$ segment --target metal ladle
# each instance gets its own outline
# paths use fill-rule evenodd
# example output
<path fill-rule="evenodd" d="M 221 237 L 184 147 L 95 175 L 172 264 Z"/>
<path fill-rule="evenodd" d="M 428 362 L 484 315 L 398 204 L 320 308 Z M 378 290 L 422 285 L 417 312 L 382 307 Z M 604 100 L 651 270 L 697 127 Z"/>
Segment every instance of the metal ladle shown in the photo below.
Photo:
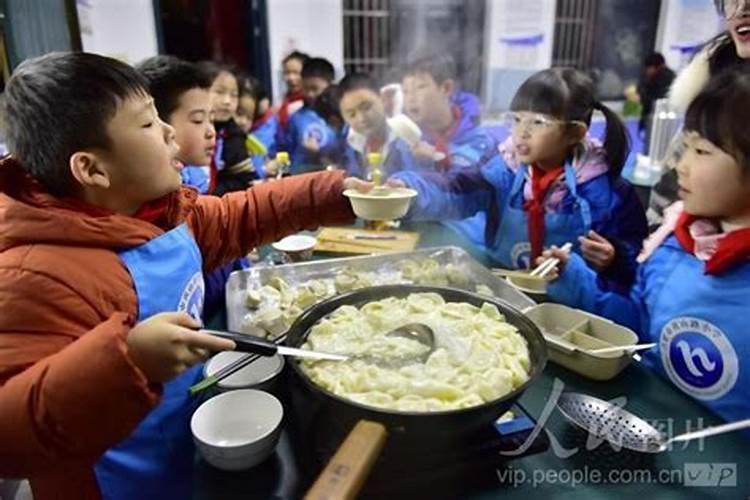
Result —
<path fill-rule="evenodd" d="M 427 325 L 420 323 L 410 323 L 394 329 L 385 334 L 386 337 L 399 337 L 415 341 L 429 348 L 421 353 L 416 355 L 412 355 L 392 357 L 368 354 L 348 356 L 347 360 L 353 360 L 358 359 L 368 361 L 382 367 L 397 368 L 413 362 L 425 363 L 435 349 L 435 336 L 433 330 Z"/>
<path fill-rule="evenodd" d="M 621 446 L 629 450 L 645 453 L 658 453 L 668 450 L 672 443 L 683 442 L 726 433 L 750 427 L 750 419 L 746 419 L 682 434 L 668 438 L 647 422 L 618 406 L 585 394 L 575 393 L 562 393 L 557 402 L 557 407 L 569 421 L 593 435 L 606 440 L 616 446 Z"/>

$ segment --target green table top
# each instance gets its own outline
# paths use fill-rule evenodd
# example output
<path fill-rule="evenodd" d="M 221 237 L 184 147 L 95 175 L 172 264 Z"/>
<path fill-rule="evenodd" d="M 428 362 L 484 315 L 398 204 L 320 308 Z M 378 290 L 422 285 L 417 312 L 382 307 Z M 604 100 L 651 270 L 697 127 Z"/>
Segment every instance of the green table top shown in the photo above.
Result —
<path fill-rule="evenodd" d="M 669 436 L 721 423 L 720 419 L 641 364 L 635 362 L 611 382 L 597 382 L 588 380 L 554 364 L 549 364 L 540 378 L 527 389 L 520 402 L 542 425 L 552 444 L 547 452 L 510 461 L 507 469 L 498 470 L 497 484 L 472 497 L 481 499 L 584 498 L 628 499 L 642 497 L 650 499 L 725 498 L 750 500 L 750 440 L 742 434 L 731 434 L 675 445 L 670 452 L 649 456 L 606 450 L 607 444 L 591 449 L 554 408 L 555 391 L 562 387 L 567 391 L 583 392 L 606 400 L 621 397 L 627 397 L 626 409 L 649 421 L 657 421 L 661 430 Z M 415 223 L 403 228 L 421 232 L 420 247 L 455 245 L 465 249 L 480 261 L 490 264 L 483 251 L 438 223 Z M 213 489 L 209 484 L 201 484 L 196 493 L 198 498 L 226 498 L 227 488 Z"/>

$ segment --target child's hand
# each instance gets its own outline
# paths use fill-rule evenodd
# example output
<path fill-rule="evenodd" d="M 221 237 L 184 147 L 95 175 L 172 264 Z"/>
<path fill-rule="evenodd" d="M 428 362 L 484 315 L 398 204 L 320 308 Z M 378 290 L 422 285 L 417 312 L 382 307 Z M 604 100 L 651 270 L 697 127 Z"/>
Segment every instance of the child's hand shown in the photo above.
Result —
<path fill-rule="evenodd" d="M 385 185 L 388 187 L 395 188 L 406 188 L 407 186 L 403 181 L 397 178 L 393 177 L 392 177 L 387 180 Z"/>
<path fill-rule="evenodd" d="M 280 163 L 274 159 L 270 159 L 265 163 L 264 167 L 267 177 L 276 177 L 280 169 Z"/>
<path fill-rule="evenodd" d="M 595 270 L 600 272 L 610 266 L 615 257 L 615 248 L 608 240 L 592 230 L 585 236 L 579 237 L 582 255 L 586 261 L 588 261 Z"/>
<path fill-rule="evenodd" d="M 174 312 L 157 314 L 133 327 L 127 337 L 128 352 L 131 359 L 143 372 L 148 380 L 154 382 L 165 382 L 177 376 L 191 366 L 206 359 L 213 352 L 235 349 L 235 344 L 230 340 L 222 339 L 196 331 L 202 325 L 185 313 Z"/>
<path fill-rule="evenodd" d="M 547 258 L 557 258 L 559 262 L 556 267 L 545 275 L 551 280 L 557 279 L 563 271 L 569 260 L 570 254 L 570 250 L 564 249 L 554 245 L 543 252 L 541 256 L 536 259 L 535 265 L 538 266 L 542 264 Z"/>
<path fill-rule="evenodd" d="M 312 136 L 304 137 L 303 146 L 311 153 L 316 153 L 320 151 L 320 144 L 317 138 Z"/>
<path fill-rule="evenodd" d="M 354 177 L 346 177 L 343 182 L 343 190 L 353 189 L 358 191 L 362 193 L 366 193 L 373 189 L 374 185 L 372 182 L 365 181 L 361 179 Z"/>
<path fill-rule="evenodd" d="M 424 141 L 420 141 L 411 148 L 413 155 L 420 159 L 424 159 L 434 161 L 435 155 L 437 153 L 437 149 L 435 147 Z"/>

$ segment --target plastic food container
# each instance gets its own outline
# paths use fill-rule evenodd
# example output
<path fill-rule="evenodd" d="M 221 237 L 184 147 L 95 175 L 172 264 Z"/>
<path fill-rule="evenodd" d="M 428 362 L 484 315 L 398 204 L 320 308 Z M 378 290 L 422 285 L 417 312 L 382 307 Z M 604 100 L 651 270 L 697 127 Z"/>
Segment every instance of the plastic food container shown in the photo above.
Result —
<path fill-rule="evenodd" d="M 547 343 L 550 360 L 572 371 L 594 380 L 609 380 L 615 377 L 632 361 L 633 353 L 624 351 L 596 354 L 588 352 L 589 350 L 617 346 L 630 346 L 638 344 L 638 337 L 633 331 L 601 317 L 555 303 L 544 303 L 528 308 L 524 312 L 541 330 Z"/>

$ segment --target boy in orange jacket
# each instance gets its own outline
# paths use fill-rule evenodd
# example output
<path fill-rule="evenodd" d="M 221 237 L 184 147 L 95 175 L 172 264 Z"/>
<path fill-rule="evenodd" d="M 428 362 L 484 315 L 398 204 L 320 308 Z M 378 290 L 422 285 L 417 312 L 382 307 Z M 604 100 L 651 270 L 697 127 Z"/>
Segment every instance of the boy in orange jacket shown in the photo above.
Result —
<path fill-rule="evenodd" d="M 193 454 L 188 420 L 194 405 L 187 397 L 186 388 L 200 376 L 200 364 L 212 351 L 232 349 L 234 343 L 197 332 L 203 301 L 203 273 L 247 253 L 251 248 L 321 224 L 350 223 L 354 217 L 342 191 L 350 187 L 367 189 L 361 182 L 334 171 L 296 177 L 220 197 L 200 196 L 192 189 L 180 186 L 180 170 L 173 128 L 160 120 L 144 80 L 134 69 L 113 59 L 85 53 L 55 53 L 22 63 L 9 81 L 5 91 L 7 138 L 12 157 L 0 164 L 0 444 L 0 477 L 29 477 L 36 500 L 52 498 L 184 498 L 190 495 Z"/>

